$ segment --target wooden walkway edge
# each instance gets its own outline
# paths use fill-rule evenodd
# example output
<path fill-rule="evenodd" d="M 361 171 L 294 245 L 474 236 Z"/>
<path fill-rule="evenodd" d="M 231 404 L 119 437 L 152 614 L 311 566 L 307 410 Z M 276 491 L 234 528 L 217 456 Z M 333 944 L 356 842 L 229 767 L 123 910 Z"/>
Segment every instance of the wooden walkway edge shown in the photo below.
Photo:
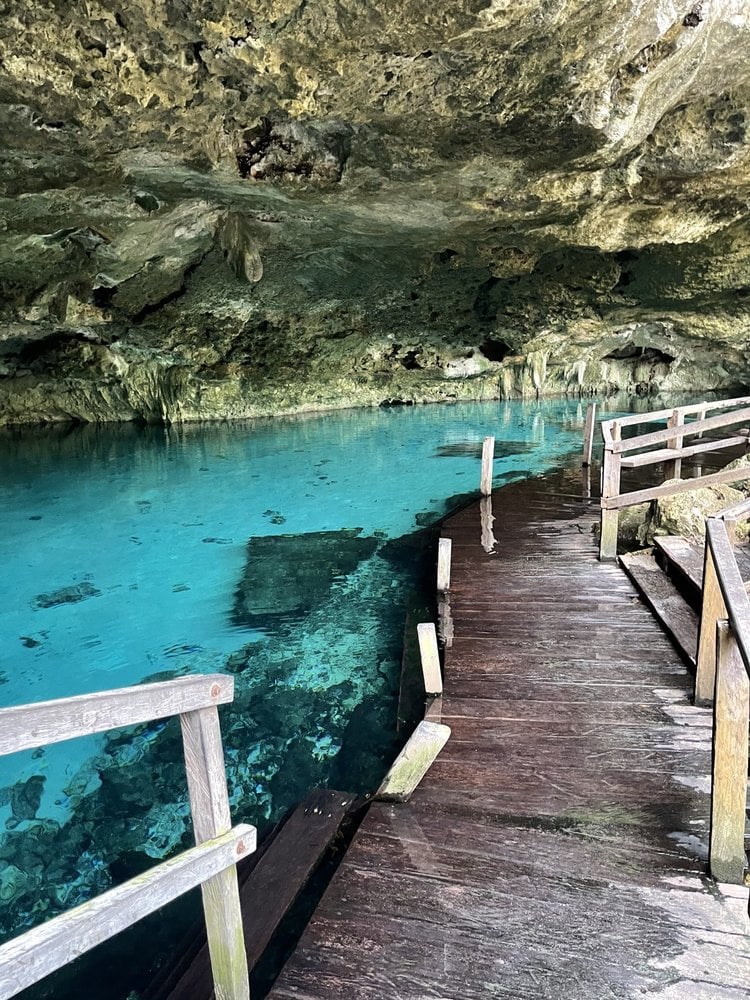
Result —
<path fill-rule="evenodd" d="M 579 470 L 516 483 L 493 496 L 495 547 L 486 546 L 487 500 L 450 517 L 442 531 L 454 546 L 450 597 L 454 639 L 446 653 L 443 720 L 453 730 L 450 740 L 408 804 L 375 803 L 371 807 L 296 950 L 269 995 L 274 1000 L 486 1000 L 603 1000 L 646 997 L 661 1000 L 750 1000 L 750 948 L 747 889 L 718 885 L 705 877 L 711 758 L 709 712 L 689 704 L 690 679 L 680 658 L 620 568 L 597 562 L 593 510 L 580 495 Z"/>

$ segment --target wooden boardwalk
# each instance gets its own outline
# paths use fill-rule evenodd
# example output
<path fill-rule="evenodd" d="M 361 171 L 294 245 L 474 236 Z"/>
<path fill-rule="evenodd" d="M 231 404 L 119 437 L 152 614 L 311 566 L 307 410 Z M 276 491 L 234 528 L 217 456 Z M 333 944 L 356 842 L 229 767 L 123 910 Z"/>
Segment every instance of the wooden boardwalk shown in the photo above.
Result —
<path fill-rule="evenodd" d="M 600 1000 L 653 997 L 663 1000 L 747 1000 L 750 996 L 750 951 L 746 889 L 717 886 L 704 877 L 710 760 L 709 713 L 689 705 L 689 680 L 682 662 L 618 567 L 597 562 L 592 511 L 581 498 L 578 472 L 518 483 L 493 496 L 496 546 L 491 546 L 489 523 L 477 503 L 448 520 L 443 532 L 453 540 L 452 608 L 455 638 L 446 658 L 443 719 L 453 730 L 451 739 L 408 805 L 373 804 L 296 950 L 270 994 L 275 1000 L 428 1000 L 515 998 L 519 1000 Z"/>

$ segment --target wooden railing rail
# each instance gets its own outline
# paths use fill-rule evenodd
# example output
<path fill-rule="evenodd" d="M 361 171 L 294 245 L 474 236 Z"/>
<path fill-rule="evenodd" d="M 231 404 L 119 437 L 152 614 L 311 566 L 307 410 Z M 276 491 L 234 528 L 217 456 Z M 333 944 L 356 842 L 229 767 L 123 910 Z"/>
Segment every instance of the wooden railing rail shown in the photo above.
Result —
<path fill-rule="evenodd" d="M 216 674 L 181 678 L 170 681 L 2 709 L 0 713 L 0 755 L 126 726 L 180 715 L 189 792 L 196 846 L 111 890 L 24 933 L 0 947 L 0 1000 L 7 1000 L 104 941 L 193 888 L 201 886 L 216 1000 L 249 1000 L 248 973 L 235 863 L 256 848 L 256 829 L 250 825 L 231 826 L 231 822 L 217 705 L 233 700 L 234 678 Z"/>
<path fill-rule="evenodd" d="M 750 420 L 750 406 L 729 414 L 722 414 L 718 416 L 681 425 L 681 438 L 701 434 L 708 430 L 714 430 Z M 630 437 L 612 442 L 612 451 L 623 453 L 665 442 L 671 441 L 675 436 L 674 428 L 676 423 L 661 430 Z M 622 427 L 624 422 L 620 419 L 616 422 Z M 672 412 L 681 413 L 677 410 Z"/>
<path fill-rule="evenodd" d="M 729 409 L 746 404 L 750 405 L 750 396 L 708 402 L 704 401 L 699 403 L 687 405 L 677 408 L 684 416 L 690 416 L 697 415 L 701 417 L 707 412 L 723 409 Z M 671 407 L 666 409 L 628 415 L 618 419 L 622 427 L 662 421 L 669 418 L 674 412 L 675 408 Z"/>
<path fill-rule="evenodd" d="M 728 469 L 687 480 L 678 480 L 683 459 L 695 455 L 749 444 L 749 434 L 746 428 L 719 439 L 685 444 L 686 440 L 701 439 L 704 433 L 750 422 L 750 396 L 735 399 L 704 403 L 603 421 L 601 425 L 604 447 L 602 465 L 600 559 L 615 559 L 617 551 L 619 510 L 648 501 L 693 490 L 700 487 L 733 482 L 748 478 L 748 469 Z M 624 469 L 638 468 L 663 463 L 666 482 L 646 488 L 621 493 L 621 476 Z M 664 429 L 623 438 L 622 428 L 655 421 L 667 421 Z M 705 417 L 706 412 L 715 410 L 727 411 L 711 417 Z M 686 423 L 686 418 L 692 416 L 699 418 Z"/>
<path fill-rule="evenodd" d="M 727 525 L 721 517 L 707 518 L 702 607 L 696 665 L 695 704 L 714 704 L 711 822 L 709 845 L 709 866 L 711 873 L 717 880 L 739 884 L 747 882 L 747 856 L 745 848 L 745 831 L 747 806 L 750 709 L 750 602 L 736 562 Z"/>

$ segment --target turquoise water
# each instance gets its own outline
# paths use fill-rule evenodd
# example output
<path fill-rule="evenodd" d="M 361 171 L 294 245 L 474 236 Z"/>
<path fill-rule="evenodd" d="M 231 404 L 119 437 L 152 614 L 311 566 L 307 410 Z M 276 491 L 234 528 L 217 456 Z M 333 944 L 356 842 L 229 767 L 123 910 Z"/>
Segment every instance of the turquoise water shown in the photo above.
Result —
<path fill-rule="evenodd" d="M 418 532 L 478 487 L 480 442 L 487 433 L 496 435 L 495 483 L 534 474 L 579 451 L 585 406 L 573 400 L 532 403 L 512 402 L 352 411 L 283 420 L 181 428 L 87 427 L 10 432 L 0 437 L 5 530 L 0 539 L 5 594 L 0 606 L 0 704 L 9 705 L 110 688 L 192 672 L 232 671 L 236 679 L 236 703 L 222 714 L 233 815 L 263 828 L 318 783 L 364 792 L 374 787 L 395 751 L 394 724 L 406 595 L 418 585 L 426 561 Z M 5 937 L 89 897 L 191 842 L 178 728 L 160 723 L 125 732 L 0 759 L 0 930 Z M 316 579 L 303 574 L 312 560 Z"/>

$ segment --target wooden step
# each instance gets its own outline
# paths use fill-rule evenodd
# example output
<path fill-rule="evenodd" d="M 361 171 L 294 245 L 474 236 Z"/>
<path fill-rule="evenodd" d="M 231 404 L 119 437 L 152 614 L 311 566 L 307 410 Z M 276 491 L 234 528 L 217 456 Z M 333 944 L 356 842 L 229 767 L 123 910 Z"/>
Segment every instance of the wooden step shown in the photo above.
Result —
<path fill-rule="evenodd" d="M 620 555 L 620 562 L 623 567 L 657 617 L 665 631 L 688 662 L 694 666 L 698 632 L 698 616 L 656 561 L 651 549 L 639 552 Z"/>
<path fill-rule="evenodd" d="M 275 931 L 320 863 L 346 817 L 355 807 L 358 800 L 355 795 L 326 789 L 315 789 L 303 801 L 277 831 L 253 867 L 251 858 L 237 866 L 248 967 L 252 970 L 261 958 Z M 145 1000 L 213 1000 L 213 983 L 204 929 L 196 935 L 170 970 L 151 986 Z"/>
<path fill-rule="evenodd" d="M 688 599 L 695 609 L 699 611 L 702 589 L 704 554 L 703 547 L 680 536 L 665 535 L 654 537 L 654 549 L 666 572 L 671 576 L 676 577 L 676 583 L 680 586 L 684 585 Z"/>

